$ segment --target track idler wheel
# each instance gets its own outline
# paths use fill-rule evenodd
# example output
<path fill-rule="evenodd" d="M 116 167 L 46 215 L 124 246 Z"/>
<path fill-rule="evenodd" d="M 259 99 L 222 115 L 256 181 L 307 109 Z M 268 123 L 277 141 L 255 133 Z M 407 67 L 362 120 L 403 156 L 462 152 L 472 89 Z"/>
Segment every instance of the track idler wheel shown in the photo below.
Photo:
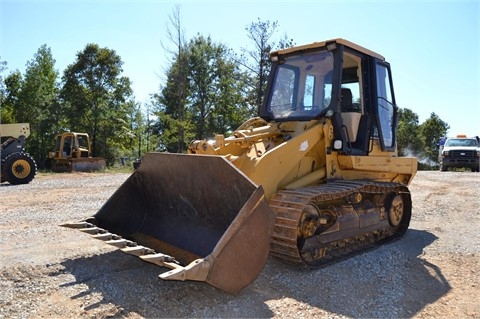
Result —
<path fill-rule="evenodd" d="M 299 223 L 298 228 L 298 238 L 307 238 L 314 235 L 317 229 L 320 225 L 319 214 L 318 210 L 315 206 L 311 205 L 307 205 L 303 210 Z"/>
<path fill-rule="evenodd" d="M 387 207 L 388 207 L 388 218 L 389 222 L 392 227 L 396 227 L 399 226 L 403 218 L 404 213 L 405 209 L 402 197 L 403 196 L 397 195 L 394 196 L 393 195 L 391 201 Z"/>

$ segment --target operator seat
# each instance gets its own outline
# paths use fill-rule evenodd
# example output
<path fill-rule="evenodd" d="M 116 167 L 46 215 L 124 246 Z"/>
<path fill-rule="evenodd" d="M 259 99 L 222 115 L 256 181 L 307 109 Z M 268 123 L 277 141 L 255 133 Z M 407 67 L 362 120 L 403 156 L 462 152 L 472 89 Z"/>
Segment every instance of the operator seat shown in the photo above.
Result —
<path fill-rule="evenodd" d="M 348 88 L 341 88 L 341 111 L 344 112 L 349 112 L 353 111 L 354 107 L 353 106 L 353 99 L 351 90 Z"/>

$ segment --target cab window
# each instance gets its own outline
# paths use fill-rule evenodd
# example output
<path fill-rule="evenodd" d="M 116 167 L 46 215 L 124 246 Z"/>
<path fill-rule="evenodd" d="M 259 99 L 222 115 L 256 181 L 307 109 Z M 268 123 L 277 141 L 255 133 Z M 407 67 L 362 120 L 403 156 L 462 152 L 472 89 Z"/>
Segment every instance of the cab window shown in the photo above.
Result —
<path fill-rule="evenodd" d="M 376 67 L 377 89 L 377 115 L 378 133 L 384 147 L 386 148 L 390 148 L 394 147 L 394 140 L 393 131 L 395 123 L 395 107 L 391 87 L 391 81 L 388 69 L 383 64 L 378 63 Z"/>
<path fill-rule="evenodd" d="M 288 57 L 276 68 L 275 75 L 272 85 L 272 92 L 267 105 L 267 109 L 270 117 L 275 120 L 306 119 L 310 119 L 319 115 L 324 109 L 330 105 L 332 89 L 333 56 L 331 52 L 316 52 L 314 53 L 304 54 Z"/>

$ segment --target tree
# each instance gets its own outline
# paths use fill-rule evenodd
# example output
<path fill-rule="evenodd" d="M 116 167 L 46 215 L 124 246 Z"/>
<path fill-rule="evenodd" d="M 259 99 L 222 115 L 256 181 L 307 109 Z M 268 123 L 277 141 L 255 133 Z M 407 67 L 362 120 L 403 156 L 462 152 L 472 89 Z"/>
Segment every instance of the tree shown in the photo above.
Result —
<path fill-rule="evenodd" d="M 192 125 L 186 117 L 186 97 L 188 94 L 188 82 L 187 75 L 188 71 L 187 60 L 185 49 L 185 43 L 184 32 L 181 26 L 180 7 L 176 5 L 173 12 L 169 17 L 171 26 L 167 26 L 167 35 L 171 43 L 174 45 L 175 49 L 170 50 L 163 46 L 166 51 L 171 55 L 171 64 L 170 68 L 167 72 L 167 83 L 161 90 L 161 94 L 154 94 L 153 98 L 153 102 L 158 108 L 156 114 L 159 118 L 158 124 L 154 125 L 154 130 L 161 136 L 160 142 L 168 151 L 182 153 L 186 148 L 186 141 L 190 140 L 193 136 L 192 132 Z"/>
<path fill-rule="evenodd" d="M 167 82 L 160 94 L 155 96 L 158 109 L 157 115 L 160 119 L 157 128 L 163 142 L 169 151 L 183 151 L 186 147 L 186 142 L 194 139 L 202 139 L 210 137 L 215 133 L 224 134 L 231 131 L 240 125 L 245 119 L 248 112 L 248 104 L 246 100 L 246 91 L 244 82 L 241 80 L 243 75 L 240 71 L 237 64 L 230 57 L 229 50 L 225 45 L 213 43 L 211 39 L 197 35 L 179 54 L 167 74 Z M 178 132 L 182 133 L 181 147 L 174 143 L 178 138 Z M 180 102 L 179 90 L 182 94 Z"/>
<path fill-rule="evenodd" d="M 46 45 L 42 45 L 32 59 L 28 61 L 24 77 L 18 70 L 11 73 L 4 79 L 2 77 L 1 98 L 2 107 L 1 112 L 2 120 L 6 122 L 26 122 L 30 124 L 30 136 L 27 142 L 27 150 L 35 159 L 40 168 L 41 168 L 53 138 L 52 128 L 58 122 L 54 114 L 57 101 L 58 87 L 57 83 L 58 73 L 54 68 L 55 62 L 52 56 L 51 50 Z M 2 73 L 5 70 L 6 64 L 3 64 L 3 68 Z"/>
<path fill-rule="evenodd" d="M 293 40 L 288 38 L 286 34 L 280 39 L 278 43 L 272 40 L 272 36 L 276 32 L 279 25 L 277 21 L 271 22 L 269 20 L 265 21 L 258 19 L 257 22 L 253 22 L 245 28 L 248 37 L 253 43 L 253 49 L 242 49 L 243 56 L 240 60 L 241 65 L 243 65 L 250 74 L 250 79 L 249 83 L 251 91 L 250 95 L 251 103 L 255 105 L 258 113 L 263 102 L 270 70 L 271 63 L 269 53 L 274 49 L 281 49 L 293 46 Z"/>
<path fill-rule="evenodd" d="M 55 61 L 51 52 L 51 49 L 44 44 L 40 47 L 32 60 L 27 63 L 25 74 L 25 78 L 19 94 L 19 102 L 16 107 L 15 114 L 18 121 L 30 123 L 29 153 L 35 158 L 41 168 L 48 152 L 53 145 L 53 139 L 58 119 L 56 115 L 56 111 L 58 91 L 58 72 L 55 68 Z"/>
<path fill-rule="evenodd" d="M 155 146 L 157 143 L 156 139 L 152 137 L 150 113 L 149 105 L 146 106 L 146 110 L 142 110 L 142 106 L 140 103 L 136 103 L 133 113 L 129 116 L 131 125 L 130 129 L 133 134 L 133 138 L 131 138 L 128 145 L 130 150 L 132 150 L 130 155 L 136 158 L 140 158 L 144 154 L 149 151 L 156 148 Z"/>
<path fill-rule="evenodd" d="M 123 63 L 119 55 L 113 50 L 106 48 L 101 48 L 96 44 L 88 44 L 83 51 L 77 53 L 77 61 L 67 67 L 62 78 L 63 82 L 61 94 L 64 104 L 63 113 L 67 120 L 67 125 L 73 131 L 81 131 L 88 132 L 91 138 L 93 156 L 102 156 L 106 158 L 108 163 L 112 164 L 114 160 L 125 148 L 125 140 L 132 137 L 128 115 L 133 113 L 135 105 L 132 100 L 132 90 L 129 78 L 121 76 Z"/>
<path fill-rule="evenodd" d="M 229 135 L 247 119 L 255 115 L 254 110 L 248 100 L 248 96 L 249 90 L 246 79 L 248 75 L 241 71 L 239 65 L 232 59 L 228 49 L 223 46 L 224 50 L 220 55 L 216 65 L 217 69 L 216 93 L 214 93 L 215 101 L 215 107 L 210 118 L 210 130 L 206 135 L 211 136 L 215 133 Z"/>
<path fill-rule="evenodd" d="M 32 59 L 28 61 L 24 78 L 18 70 L 11 73 L 2 81 L 2 110 L 1 112 L 2 120 L 6 122 L 26 122 L 30 124 L 30 130 L 31 134 L 28 139 L 27 149 L 30 154 L 36 159 L 37 165 L 41 168 L 53 141 L 53 128 L 58 122 L 54 114 L 57 103 L 58 87 L 57 81 L 58 77 L 58 72 L 54 69 L 55 63 L 50 49 L 44 44 L 38 50 Z"/>
<path fill-rule="evenodd" d="M 191 121 L 188 117 L 187 104 L 187 97 L 189 88 L 187 78 L 188 70 L 186 54 L 182 49 L 177 56 L 177 60 L 172 65 L 170 69 L 167 73 L 167 81 L 160 93 L 153 96 L 153 103 L 156 108 L 155 114 L 159 120 L 154 126 L 154 130 L 160 137 L 160 144 L 164 146 L 170 152 L 182 153 L 186 150 L 187 142 L 191 140 L 194 136 L 194 127 Z"/>
<path fill-rule="evenodd" d="M 243 83 L 237 79 L 241 78 L 240 71 L 234 61 L 229 58 L 229 50 L 225 45 L 213 43 L 210 37 L 197 36 L 190 43 L 188 49 L 188 61 L 190 96 L 189 94 L 190 107 L 193 123 L 196 124 L 195 138 L 200 139 L 213 136 L 216 133 L 225 133 L 238 127 L 245 118 L 240 118 L 245 114 L 248 107 L 245 99 L 242 94 L 244 92 Z"/>
<path fill-rule="evenodd" d="M 398 117 L 397 136 L 397 142 L 398 148 L 400 155 L 408 155 L 409 153 L 418 154 L 422 151 L 422 141 L 419 132 L 419 122 L 418 115 L 409 109 L 405 108 L 406 109 L 399 109 Z"/>
<path fill-rule="evenodd" d="M 10 120 L 11 116 L 11 110 L 6 109 L 4 110 L 1 106 L 4 106 L 7 93 L 6 92 L 6 87 L 3 74 L 7 69 L 7 63 L 6 61 L 2 61 L 0 56 L 0 120 L 0 121 L 4 121 L 4 117 L 8 117 Z"/>
<path fill-rule="evenodd" d="M 420 126 L 419 131 L 424 143 L 424 152 L 431 161 L 436 162 L 438 158 L 439 147 L 439 143 L 440 137 L 445 136 L 450 126 L 445 122 L 440 119 L 439 116 L 432 112 L 429 118 L 424 122 Z"/>
<path fill-rule="evenodd" d="M 1 108 L 0 107 L 1 112 L 0 114 L 2 123 L 11 123 L 18 122 L 16 119 L 16 114 L 15 110 L 20 107 L 19 106 L 20 95 L 24 80 L 22 74 L 17 70 L 7 75 L 3 80 Z"/>

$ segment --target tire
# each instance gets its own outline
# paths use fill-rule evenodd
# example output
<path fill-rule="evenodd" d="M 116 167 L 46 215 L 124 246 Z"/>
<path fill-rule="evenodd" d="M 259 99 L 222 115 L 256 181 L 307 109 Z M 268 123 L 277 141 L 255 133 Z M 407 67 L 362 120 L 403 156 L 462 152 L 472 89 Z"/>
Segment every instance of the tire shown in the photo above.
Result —
<path fill-rule="evenodd" d="M 444 172 L 448 170 L 448 167 L 446 166 L 442 163 L 440 163 L 440 171 Z"/>
<path fill-rule="evenodd" d="M 5 160 L 5 162 L 2 175 L 4 175 L 6 181 L 13 185 L 26 184 L 30 183 L 33 179 L 36 173 L 37 167 L 35 162 L 31 156 L 27 153 L 14 153 L 9 155 Z"/>

